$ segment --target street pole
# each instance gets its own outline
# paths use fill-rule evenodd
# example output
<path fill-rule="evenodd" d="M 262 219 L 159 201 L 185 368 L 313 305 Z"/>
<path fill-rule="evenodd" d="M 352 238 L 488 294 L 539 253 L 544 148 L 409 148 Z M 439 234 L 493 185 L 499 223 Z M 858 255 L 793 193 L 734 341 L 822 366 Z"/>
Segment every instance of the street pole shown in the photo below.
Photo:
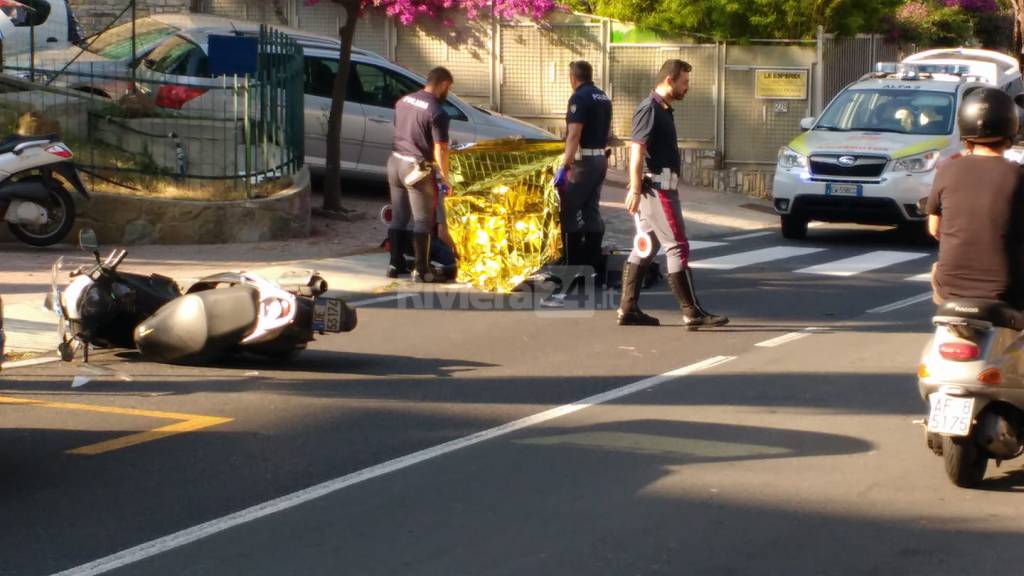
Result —
<path fill-rule="evenodd" d="M 136 75 L 137 55 L 136 30 L 136 9 L 137 7 L 136 0 L 130 0 L 131 4 L 131 27 L 132 31 L 131 50 L 132 55 L 131 64 L 131 80 L 132 92 L 133 94 L 137 93 Z"/>

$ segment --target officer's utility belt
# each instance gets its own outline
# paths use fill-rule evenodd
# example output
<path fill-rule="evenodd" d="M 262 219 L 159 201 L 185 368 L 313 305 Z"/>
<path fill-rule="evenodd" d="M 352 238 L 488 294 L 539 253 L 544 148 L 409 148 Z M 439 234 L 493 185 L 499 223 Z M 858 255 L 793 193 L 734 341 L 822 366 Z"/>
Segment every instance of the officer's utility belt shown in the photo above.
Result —
<path fill-rule="evenodd" d="M 657 174 L 651 173 L 645 173 L 644 176 L 645 181 L 649 181 L 652 187 L 661 190 L 669 190 L 674 191 L 678 189 L 679 175 L 666 168 Z"/>
<path fill-rule="evenodd" d="M 427 161 L 393 152 L 393 156 L 398 159 L 414 164 L 413 170 L 403 179 L 403 183 L 408 186 L 413 186 L 419 183 L 433 172 L 434 167 L 434 163 Z"/>
<path fill-rule="evenodd" d="M 579 148 L 575 156 L 575 160 L 581 160 L 585 157 L 594 157 L 607 156 L 607 149 L 603 148 L 599 149 L 587 148 Z"/>

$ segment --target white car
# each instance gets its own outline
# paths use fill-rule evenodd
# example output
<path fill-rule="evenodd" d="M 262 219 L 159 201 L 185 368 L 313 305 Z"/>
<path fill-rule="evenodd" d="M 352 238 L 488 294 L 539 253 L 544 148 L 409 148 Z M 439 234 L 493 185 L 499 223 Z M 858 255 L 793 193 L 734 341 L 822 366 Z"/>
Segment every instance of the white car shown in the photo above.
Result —
<path fill-rule="evenodd" d="M 879 64 L 878 72 L 852 84 L 838 94 L 818 118 L 805 118 L 800 125 L 805 131 L 780 150 L 773 183 L 774 208 L 780 216 L 783 237 L 794 239 L 805 238 L 809 220 L 868 224 L 915 225 L 926 219 L 917 204 L 929 194 L 938 163 L 963 152 L 955 118 L 961 97 L 977 87 L 996 85 L 1016 96 L 1022 87 L 1016 60 L 989 51 L 933 50 L 907 58 L 902 64 Z"/>
<path fill-rule="evenodd" d="M 379 180 L 385 179 L 387 158 L 391 155 L 394 133 L 394 106 L 398 99 L 423 87 L 424 78 L 372 52 L 353 48 L 342 127 L 342 170 L 345 177 Z M 256 36 L 260 30 L 257 24 L 209 16 L 192 16 L 192 24 L 164 40 L 139 64 L 138 77 L 143 84 L 157 83 L 160 87 L 155 95 L 158 106 L 203 114 L 226 115 L 236 113 L 229 91 L 223 89 L 225 79 L 212 77 L 210 70 L 210 36 Z M 302 46 L 304 54 L 305 92 L 305 162 L 315 171 L 326 166 L 326 134 L 333 82 L 338 63 L 340 40 L 289 28 L 275 27 Z M 531 124 L 476 107 L 450 93 L 444 105 L 451 118 L 451 145 L 468 144 L 484 140 L 515 137 L 554 140 L 556 136 Z"/>

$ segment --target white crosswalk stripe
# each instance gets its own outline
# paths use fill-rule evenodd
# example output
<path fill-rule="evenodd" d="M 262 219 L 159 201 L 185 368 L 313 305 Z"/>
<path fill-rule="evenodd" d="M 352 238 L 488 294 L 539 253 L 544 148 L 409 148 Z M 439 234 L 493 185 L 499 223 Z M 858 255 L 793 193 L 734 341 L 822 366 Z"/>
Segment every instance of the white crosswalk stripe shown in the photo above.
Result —
<path fill-rule="evenodd" d="M 738 253 L 691 262 L 690 266 L 694 268 L 721 270 L 731 270 L 747 266 L 821 252 L 826 249 L 821 248 L 777 246 L 751 251 Z"/>
<path fill-rule="evenodd" d="M 928 256 L 928 254 L 896 251 L 874 251 L 869 253 L 834 261 L 805 268 L 796 271 L 797 273 L 847 277 Z"/>

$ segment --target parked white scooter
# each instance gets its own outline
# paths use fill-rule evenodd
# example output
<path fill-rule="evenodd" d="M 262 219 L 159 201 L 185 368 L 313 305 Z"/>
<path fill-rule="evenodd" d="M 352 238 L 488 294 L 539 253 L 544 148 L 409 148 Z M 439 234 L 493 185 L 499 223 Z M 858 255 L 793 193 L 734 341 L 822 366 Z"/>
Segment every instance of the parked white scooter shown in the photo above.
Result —
<path fill-rule="evenodd" d="M 33 246 L 47 246 L 59 242 L 70 232 L 75 220 L 76 206 L 67 188 L 71 187 L 85 199 L 89 196 L 72 161 L 73 157 L 71 150 L 54 135 L 44 136 L 11 136 L 0 142 L 0 218 L 7 222 L 12 233 L 21 240 Z"/>
<path fill-rule="evenodd" d="M 918 373 L 920 395 L 930 406 L 926 427 L 927 444 L 935 454 L 943 456 L 947 475 L 956 486 L 969 487 L 978 484 L 984 476 L 988 459 L 1009 460 L 1024 453 L 1024 376 L 1024 313 L 1004 303 L 988 300 L 962 299 L 949 301 L 940 306 L 933 319 L 934 334 L 924 351 Z"/>

